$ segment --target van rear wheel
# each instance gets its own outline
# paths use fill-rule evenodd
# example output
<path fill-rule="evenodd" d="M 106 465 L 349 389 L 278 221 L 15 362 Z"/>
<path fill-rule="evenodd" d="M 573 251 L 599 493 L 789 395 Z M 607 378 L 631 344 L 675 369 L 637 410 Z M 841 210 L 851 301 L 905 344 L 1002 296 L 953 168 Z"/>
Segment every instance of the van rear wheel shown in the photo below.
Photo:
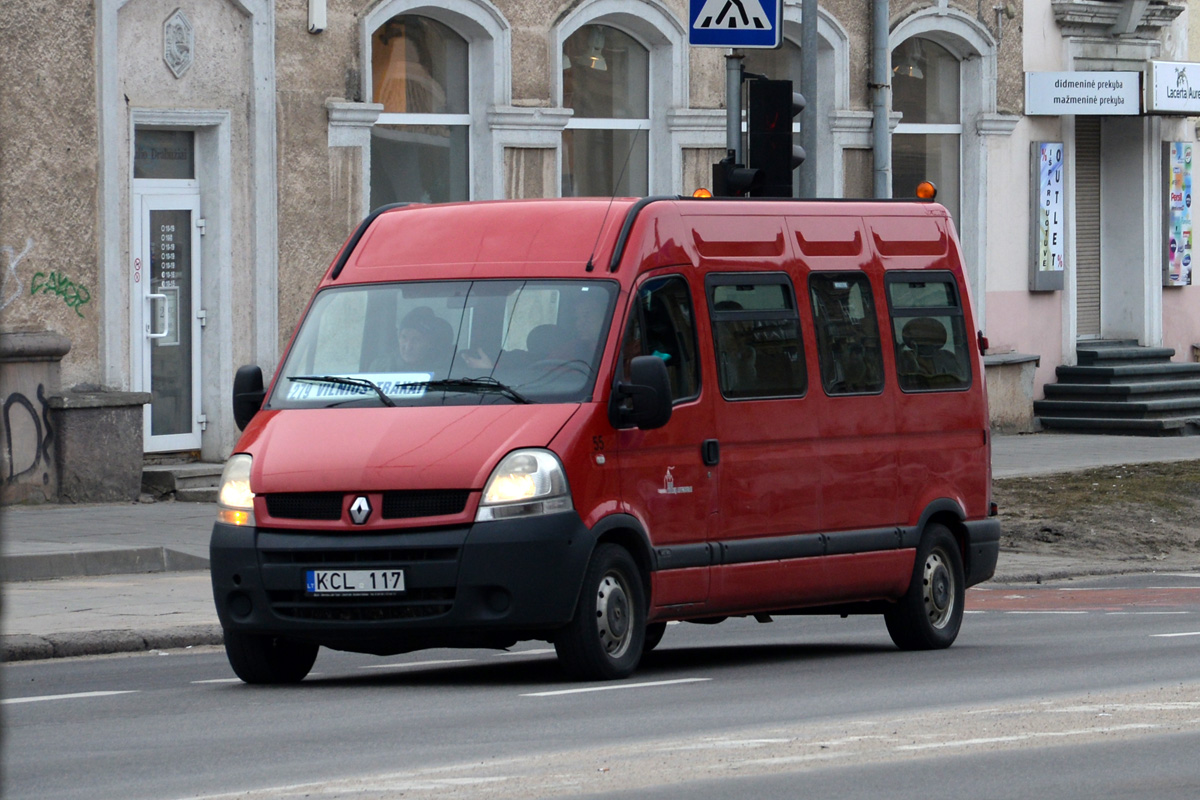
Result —
<path fill-rule="evenodd" d="M 621 546 L 606 543 L 597 547 L 588 565 L 574 619 L 555 637 L 555 649 L 560 662 L 568 675 L 576 680 L 609 680 L 623 678 L 633 673 L 641 658 L 645 637 L 645 598 L 639 570 L 631 555 Z"/>
<path fill-rule="evenodd" d="M 299 682 L 309 673 L 317 657 L 319 646 L 315 644 L 292 641 L 271 636 L 224 630 L 224 641 L 227 658 L 237 677 L 248 684 L 282 684 Z"/>
<path fill-rule="evenodd" d="M 957 637 L 963 614 L 965 579 L 961 555 L 956 541 L 947 527 L 933 522 L 927 528 L 918 546 L 912 578 L 907 592 L 884 616 L 887 629 L 894 643 L 902 650 L 929 650 L 949 647 Z"/>

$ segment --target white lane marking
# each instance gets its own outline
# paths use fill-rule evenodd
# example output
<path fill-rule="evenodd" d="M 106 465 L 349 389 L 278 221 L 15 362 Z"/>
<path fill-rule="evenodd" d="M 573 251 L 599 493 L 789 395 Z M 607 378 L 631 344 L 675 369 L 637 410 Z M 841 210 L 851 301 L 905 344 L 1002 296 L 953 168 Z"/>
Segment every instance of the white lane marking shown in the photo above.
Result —
<path fill-rule="evenodd" d="M 191 683 L 195 685 L 214 684 L 221 684 L 240 683 L 241 679 L 234 677 L 236 678 L 212 679 L 191 681 Z"/>
<path fill-rule="evenodd" d="M 1049 610 L 1011 610 L 1002 613 L 1017 615 L 1086 615 L 1088 611 Z"/>
<path fill-rule="evenodd" d="M 1111 612 L 1104 612 L 1108 615 L 1158 615 L 1187 615 L 1193 613 L 1188 611 L 1109 611 Z"/>
<path fill-rule="evenodd" d="M 546 697 L 595 692 L 664 686 L 700 682 L 711 681 L 711 678 L 687 678 L 661 681 L 619 684 L 532 693 L 521 694 L 525 697 Z"/>
<path fill-rule="evenodd" d="M 377 664 L 360 666 L 359 669 L 376 669 L 409 668 L 470 662 L 473 659 L 447 659 L 445 660 L 433 660 L 410 662 L 397 663 Z"/>
<path fill-rule="evenodd" d="M 492 654 L 496 657 L 523 656 L 524 655 L 539 655 L 552 653 L 556 652 L 554 648 L 544 648 L 540 649 L 533 649 L 518 651 L 509 651 Z"/>
<path fill-rule="evenodd" d="M 123 691 L 100 691 L 42 696 L 0 699 L 0 704 L 6 705 L 72 699 L 80 699 L 111 696 L 137 693 L 137 690 L 127 690 Z"/>
<path fill-rule="evenodd" d="M 1192 632 L 1181 632 L 1177 633 L 1155 634 L 1151 635 L 1151 638 L 1172 638 L 1183 637 L 1200 636 L 1200 631 L 1196 631 Z"/>
<path fill-rule="evenodd" d="M 928 750 L 1014 742 L 1032 740 L 1042 738 L 1055 738 L 1108 733 L 1131 730 L 1146 730 L 1160 728 L 1157 724 L 1129 724 L 1123 725 L 1073 730 L 1035 733 L 993 737 L 958 740 L 925 744 L 905 745 L 896 747 L 896 751 L 921 751 Z"/>

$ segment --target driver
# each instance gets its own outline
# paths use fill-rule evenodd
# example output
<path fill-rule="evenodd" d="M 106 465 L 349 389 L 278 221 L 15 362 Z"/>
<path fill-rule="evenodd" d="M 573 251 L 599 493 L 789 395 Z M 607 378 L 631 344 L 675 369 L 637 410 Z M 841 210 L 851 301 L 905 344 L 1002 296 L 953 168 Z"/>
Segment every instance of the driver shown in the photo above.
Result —
<path fill-rule="evenodd" d="M 369 365 L 371 372 L 436 372 L 436 365 L 439 360 L 448 356 L 453 338 L 453 328 L 449 323 L 438 317 L 429 306 L 419 306 L 408 313 L 400 323 L 395 348 L 377 356 Z"/>

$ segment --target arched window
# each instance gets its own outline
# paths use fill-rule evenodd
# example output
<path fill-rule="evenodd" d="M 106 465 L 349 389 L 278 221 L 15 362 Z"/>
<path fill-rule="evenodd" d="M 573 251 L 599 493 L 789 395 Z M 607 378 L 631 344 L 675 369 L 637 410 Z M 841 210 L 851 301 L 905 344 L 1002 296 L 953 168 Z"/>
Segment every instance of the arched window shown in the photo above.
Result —
<path fill-rule="evenodd" d="M 371 207 L 393 202 L 443 202 L 470 199 L 470 115 L 468 85 L 468 41 L 445 24 L 425 16 L 402 14 L 391 17 L 372 34 L 371 46 L 373 101 L 385 107 L 371 133 Z"/>
<path fill-rule="evenodd" d="M 904 114 L 892 137 L 893 197 L 914 197 L 917 184 L 924 180 L 931 180 L 938 188 L 937 198 L 950 212 L 955 221 L 960 223 L 961 149 L 962 132 L 960 63 L 957 57 L 943 46 L 927 38 L 913 37 L 903 42 L 892 51 L 893 110 Z"/>
<path fill-rule="evenodd" d="M 563 107 L 573 109 L 574 115 L 563 130 L 562 196 L 648 195 L 650 110 L 649 85 L 650 51 L 630 35 L 610 25 L 588 24 L 576 30 L 563 42 L 562 65 Z"/>

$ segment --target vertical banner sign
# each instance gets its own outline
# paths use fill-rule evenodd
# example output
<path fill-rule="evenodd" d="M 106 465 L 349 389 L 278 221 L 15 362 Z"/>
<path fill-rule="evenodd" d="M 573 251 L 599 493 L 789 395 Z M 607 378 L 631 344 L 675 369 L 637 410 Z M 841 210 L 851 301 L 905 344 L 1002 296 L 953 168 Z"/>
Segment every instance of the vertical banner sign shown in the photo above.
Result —
<path fill-rule="evenodd" d="M 1166 224 L 1164 286 L 1187 286 L 1192 284 L 1193 238 L 1193 182 L 1194 144 L 1187 142 L 1165 143 L 1165 174 L 1166 206 L 1164 218 Z"/>
<path fill-rule="evenodd" d="M 1056 290 L 1064 288 L 1062 278 L 1065 261 L 1064 211 L 1065 206 L 1063 142 L 1033 142 L 1032 147 L 1033 208 L 1032 223 L 1032 261 L 1031 290 Z"/>

